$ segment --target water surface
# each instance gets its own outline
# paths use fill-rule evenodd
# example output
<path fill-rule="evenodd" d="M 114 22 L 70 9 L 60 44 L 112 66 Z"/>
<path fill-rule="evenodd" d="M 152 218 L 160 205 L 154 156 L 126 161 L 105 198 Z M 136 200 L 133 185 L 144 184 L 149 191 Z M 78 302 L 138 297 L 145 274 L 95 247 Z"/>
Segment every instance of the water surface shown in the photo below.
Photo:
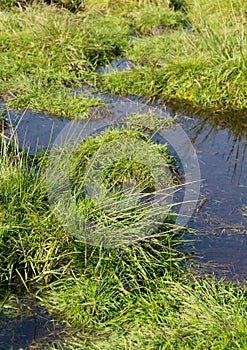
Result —
<path fill-rule="evenodd" d="M 153 113 L 159 116 L 165 116 L 178 115 L 177 122 L 181 124 L 194 146 L 199 162 L 202 180 L 200 199 L 207 198 L 207 201 L 198 213 L 189 221 L 189 226 L 198 232 L 195 238 L 193 252 L 196 257 L 196 262 L 203 266 L 211 261 L 211 267 L 206 267 L 207 271 L 211 271 L 220 277 L 226 276 L 230 280 L 247 280 L 247 217 L 243 215 L 243 209 L 247 204 L 247 159 L 246 155 L 247 137 L 247 124 L 244 117 L 224 115 L 217 117 L 213 115 L 196 116 L 161 105 L 147 105 L 146 100 L 133 97 L 118 97 L 112 94 L 108 94 L 85 87 L 76 91 L 77 94 L 85 94 L 94 98 L 101 98 L 105 106 L 98 109 L 94 107 L 90 114 L 90 121 L 84 121 L 86 134 L 91 133 L 95 130 L 103 130 L 107 125 L 128 115 L 137 113 L 142 114 Z M 9 111 L 5 116 L 15 125 L 19 123 L 17 131 L 20 145 L 31 152 L 36 152 L 39 148 L 44 149 L 49 148 L 56 137 L 69 122 L 68 120 L 33 112 L 27 111 L 24 116 L 19 111 Z"/>
<path fill-rule="evenodd" d="M 243 208 L 247 205 L 247 158 L 246 154 L 247 138 L 247 126 L 244 118 L 232 115 L 222 115 L 220 118 L 213 115 L 199 117 L 186 115 L 180 117 L 184 127 L 190 137 L 196 150 L 200 165 L 201 175 L 204 180 L 201 187 L 201 196 L 208 199 L 198 216 L 191 220 L 190 225 L 199 231 L 195 244 L 195 253 L 201 257 L 201 261 L 205 263 L 211 261 L 211 271 L 220 276 L 225 276 L 229 279 L 238 279 L 243 280 L 247 279 L 247 218 L 244 214 Z"/>
<path fill-rule="evenodd" d="M 38 305 L 34 298 L 30 296 L 21 294 L 18 296 L 11 294 L 7 298 L 3 294 L 0 298 L 0 350 L 12 350 L 43 349 L 56 348 L 55 342 L 62 338 L 64 326 L 62 325 L 56 325 L 44 308 Z"/>

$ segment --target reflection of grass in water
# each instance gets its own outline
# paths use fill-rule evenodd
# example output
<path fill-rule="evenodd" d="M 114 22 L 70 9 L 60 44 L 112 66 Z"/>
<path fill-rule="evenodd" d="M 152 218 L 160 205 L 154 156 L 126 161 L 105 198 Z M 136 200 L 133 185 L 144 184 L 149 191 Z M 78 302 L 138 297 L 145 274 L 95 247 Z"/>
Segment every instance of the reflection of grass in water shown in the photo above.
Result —
<path fill-rule="evenodd" d="M 207 139 L 217 137 L 218 132 L 219 128 L 228 130 L 228 136 L 229 150 L 226 156 L 226 161 L 231 169 L 232 173 L 231 175 L 233 180 L 237 176 L 239 181 L 242 176 L 244 171 L 243 165 L 244 166 L 246 150 L 247 145 L 246 142 L 247 134 L 246 113 L 239 112 L 237 113 L 232 112 L 216 114 L 214 113 L 210 114 L 209 112 L 201 112 L 198 116 L 198 121 L 194 125 L 192 129 L 193 133 L 191 138 L 192 142 L 196 142 L 197 138 L 203 136 L 202 143 L 206 141 Z"/>
<path fill-rule="evenodd" d="M 58 222 L 52 213 L 48 202 L 44 175 L 45 165 L 44 157 L 39 159 L 40 171 L 34 171 L 29 167 L 35 161 L 16 150 L 8 151 L 6 142 L 2 141 L 0 164 L 0 191 L 1 195 L 0 212 L 0 280 L 10 285 L 20 284 L 33 292 L 41 304 L 45 306 L 53 316 L 58 318 L 74 328 L 73 332 L 68 331 L 66 339 L 62 340 L 57 347 L 61 349 L 155 349 L 159 348 L 178 349 L 186 349 L 201 348 L 206 349 L 245 348 L 247 343 L 246 332 L 246 292 L 244 288 L 221 282 L 217 282 L 209 278 L 202 280 L 183 268 L 184 255 L 178 252 L 177 247 L 181 242 L 181 237 L 173 230 L 163 232 L 162 237 L 149 237 L 142 242 L 123 248 L 114 249 L 90 246 L 71 238 Z"/>

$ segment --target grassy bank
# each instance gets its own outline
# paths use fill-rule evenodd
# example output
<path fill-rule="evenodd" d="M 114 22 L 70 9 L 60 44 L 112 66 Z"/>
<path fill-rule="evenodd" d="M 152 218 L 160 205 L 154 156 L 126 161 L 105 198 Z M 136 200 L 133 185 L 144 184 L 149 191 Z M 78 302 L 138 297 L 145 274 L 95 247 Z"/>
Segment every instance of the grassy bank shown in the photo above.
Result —
<path fill-rule="evenodd" d="M 243 0 L 208 2 L 201 0 L 186 0 L 169 2 L 164 1 L 122 2 L 89 1 L 73 12 L 68 10 L 68 3 L 75 4 L 80 2 L 68 1 L 65 7 L 57 5 L 50 6 L 40 3 L 22 7 L 15 6 L 1 11 L 0 37 L 1 49 L 0 93 L 10 107 L 29 108 L 36 110 L 42 110 L 71 118 L 78 117 L 90 107 L 90 101 L 74 95 L 70 91 L 87 83 L 121 95 L 132 94 L 158 98 L 167 101 L 174 101 L 194 107 L 209 108 L 216 110 L 246 110 L 246 37 L 245 18 L 246 4 Z M 126 57 L 135 64 L 135 69 L 121 72 L 110 72 L 106 74 L 98 74 L 95 68 L 105 65 L 117 56 Z"/>
<path fill-rule="evenodd" d="M 231 349 L 245 349 L 247 344 L 246 331 L 247 321 L 246 288 L 216 281 L 212 277 L 200 278 L 185 270 L 184 259 L 187 255 L 181 251 L 182 236 L 169 221 L 159 228 L 158 235 L 148 237 L 142 241 L 118 248 L 105 248 L 84 243 L 61 226 L 50 207 L 47 194 L 47 182 L 45 177 L 47 164 L 47 156 L 31 158 L 2 142 L 0 166 L 1 172 L 0 192 L 1 197 L 0 234 L 0 263 L 1 297 L 0 310 L 3 318 L 14 317 L 16 308 L 10 293 L 10 299 L 5 297 L 6 289 L 14 291 L 18 288 L 32 294 L 49 312 L 54 319 L 63 323 L 62 329 L 58 327 L 59 339 L 47 344 L 45 338 L 38 348 L 81 349 Z M 83 175 L 84 161 L 89 159 L 102 143 L 119 137 L 119 131 L 111 131 L 102 136 L 88 139 L 79 154 L 75 153 L 72 169 L 73 189 L 76 197 L 74 182 L 79 174 L 79 186 Z M 114 176 L 105 178 L 112 183 L 121 182 L 123 173 L 126 177 L 126 168 L 116 164 Z M 128 166 L 130 177 L 134 174 L 145 184 L 142 178 L 138 177 L 139 169 L 134 162 L 132 168 Z M 84 202 L 84 207 L 88 211 L 87 215 L 92 219 L 91 207 Z M 108 223 L 109 232 L 113 232 L 115 228 L 114 220 Z M 139 133 L 131 131 L 128 137 L 140 137 Z M 131 223 L 127 220 L 121 222 L 127 229 Z M 99 212 L 93 211 L 94 221 Z M 147 183 L 150 187 L 149 173 Z M 162 152 L 166 157 L 166 152 L 164 148 Z"/>
<path fill-rule="evenodd" d="M 53 318 L 63 323 L 63 337 L 48 348 L 72 349 L 247 349 L 247 321 L 246 287 L 215 280 L 211 277 L 197 277 L 185 268 L 186 252 L 182 251 L 183 235 L 173 223 L 171 213 L 165 213 L 165 221 L 150 235 L 141 241 L 119 247 L 109 247 L 87 244 L 84 240 L 65 229 L 54 213 L 49 201 L 46 175 L 47 155 L 30 157 L 2 140 L 0 150 L 0 326 L 2 316 L 6 319 L 13 316 L 15 307 L 12 299 L 6 296 L 6 290 L 15 293 L 19 290 L 32 294 L 49 312 Z M 101 104 L 100 100 L 92 100 L 73 93 L 73 89 L 86 84 L 119 94 L 132 94 L 184 103 L 194 107 L 245 111 L 246 107 L 246 59 L 245 18 L 246 4 L 242 1 L 209 1 L 197 0 L 163 2 L 159 1 L 88 1 L 81 7 L 82 2 L 62 0 L 51 6 L 40 2 L 31 6 L 16 6 L 16 0 L 12 4 L 0 0 L 0 59 L 0 94 L 9 106 L 44 111 L 71 118 L 82 118 L 90 107 Z M 93 228 L 99 230 L 103 226 L 111 233 L 121 228 L 126 230 L 145 213 L 146 207 L 135 204 L 129 207 L 127 213 L 104 212 L 100 206 L 96 207 L 81 191 L 81 183 L 85 175 L 85 165 L 103 145 L 127 136 L 152 146 L 140 129 L 133 128 L 126 133 L 120 130 L 108 131 L 104 135 L 88 139 L 71 159 L 70 184 L 80 214 L 97 223 Z M 114 190 L 120 188 L 131 179 L 137 181 L 141 191 L 153 192 L 154 186 L 150 172 L 137 162 L 131 163 L 126 159 L 105 171 L 104 182 L 116 202 Z M 135 70 L 97 74 L 97 68 L 106 65 L 117 56 L 126 57 L 135 64 Z M 169 166 L 175 165 L 165 147 L 151 144 Z M 38 347 L 48 349 L 47 343 Z M 141 225 L 146 227 L 147 220 Z"/>

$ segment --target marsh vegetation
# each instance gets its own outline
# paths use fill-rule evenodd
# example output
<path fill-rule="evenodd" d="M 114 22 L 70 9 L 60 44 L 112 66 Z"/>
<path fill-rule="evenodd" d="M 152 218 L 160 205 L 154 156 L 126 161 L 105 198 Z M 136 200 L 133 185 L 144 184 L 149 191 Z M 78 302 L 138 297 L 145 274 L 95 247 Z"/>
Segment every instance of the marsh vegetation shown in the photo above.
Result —
<path fill-rule="evenodd" d="M 64 6 L 49 6 L 37 0 L 32 6 L 11 7 L 9 11 L 1 11 L 1 73 L 0 92 L 10 107 L 24 108 L 28 106 L 34 110 L 41 110 L 73 118 L 78 116 L 90 106 L 79 96 L 72 95 L 71 90 L 84 84 L 89 84 L 117 94 L 133 94 L 164 100 L 179 101 L 191 106 L 203 108 L 242 110 L 246 108 L 246 83 L 245 79 L 246 63 L 246 3 L 240 0 L 214 1 L 181 1 L 181 6 L 173 5 L 180 2 L 152 1 L 109 2 L 105 1 L 88 1 L 75 14 L 66 9 L 66 1 L 60 1 Z M 117 56 L 126 57 L 134 63 L 135 69 L 101 75 L 96 73 L 96 68 L 107 64 Z M 72 0 L 71 4 L 80 3 Z"/>
<path fill-rule="evenodd" d="M 48 311 L 52 318 L 66 325 L 62 338 L 49 341 L 49 349 L 245 349 L 247 345 L 246 329 L 247 325 L 246 287 L 215 279 L 211 276 L 196 276 L 186 268 L 187 254 L 181 248 L 184 233 L 174 223 L 171 211 L 167 212 L 162 223 L 153 234 L 126 246 L 112 247 L 88 244 L 66 230 L 53 212 L 48 197 L 46 174 L 48 153 L 30 156 L 19 149 L 13 135 L 11 144 L 6 138 L 1 139 L 0 179 L 0 326 L 4 327 L 7 318 L 15 314 L 11 294 L 21 290 L 31 295 Z M 52 3 L 37 1 L 0 1 L 0 92 L 7 108 L 30 109 L 73 119 L 86 118 L 90 108 L 105 105 L 101 99 L 93 99 L 76 93 L 76 89 L 88 85 L 119 95 L 131 94 L 161 101 L 179 102 L 192 109 L 234 110 L 246 113 L 246 2 L 241 0 L 213 1 L 196 0 L 172 1 L 94 1 L 60 0 Z M 129 207 L 124 221 L 122 212 L 104 210 L 84 195 L 82 185 L 87 163 L 102 145 L 110 141 L 118 142 L 119 136 L 141 140 L 156 149 L 169 166 L 177 166 L 164 145 L 155 145 L 132 123 L 130 130 L 108 130 L 100 135 L 87 138 L 72 156 L 70 169 L 71 192 L 75 197 L 78 208 L 88 219 L 96 221 L 95 231 L 104 225 L 110 233 L 120 227 L 126 230 L 145 213 L 146 208 L 138 203 Z M 106 168 L 103 181 L 114 202 L 120 203 L 119 190 L 127 190 L 129 182 L 145 195 L 155 190 L 152 175 L 142 164 L 130 159 L 123 159 Z M 100 74 L 96 69 L 109 64 L 115 57 L 126 57 L 135 67 L 120 72 L 110 71 Z M 46 344 L 39 344 L 40 348 L 47 348 Z M 6 297 L 6 288 L 11 292 Z"/>

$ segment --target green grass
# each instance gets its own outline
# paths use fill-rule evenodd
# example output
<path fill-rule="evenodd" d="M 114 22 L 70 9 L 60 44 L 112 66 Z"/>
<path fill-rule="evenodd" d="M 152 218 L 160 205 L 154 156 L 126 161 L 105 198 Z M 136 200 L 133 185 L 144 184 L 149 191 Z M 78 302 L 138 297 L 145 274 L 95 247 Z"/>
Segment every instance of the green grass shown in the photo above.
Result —
<path fill-rule="evenodd" d="M 150 281 L 166 274 L 175 275 L 180 271 L 184 257 L 182 253 L 178 253 L 176 246 L 182 242 L 169 222 L 160 227 L 157 237 L 146 237 L 142 243 L 120 248 L 110 248 L 94 247 L 79 241 L 61 226 L 50 207 L 47 192 L 46 173 L 47 155 L 31 157 L 17 150 L 15 146 L 11 147 L 3 140 L 1 146 L 0 175 L 1 179 L 0 190 L 1 197 L 0 218 L 0 279 L 2 288 L 7 286 L 19 289 L 21 285 L 28 293 L 35 292 L 43 298 L 44 294 L 50 295 L 49 289 L 60 281 L 65 286 L 72 276 L 79 280 L 81 276 L 86 276 L 89 286 L 93 278 L 99 280 L 106 272 L 106 278 L 110 283 L 108 291 L 110 291 L 112 284 L 110 280 L 118 269 L 119 273 L 113 279 L 126 290 L 144 290 L 150 285 Z M 74 161 L 78 158 L 77 164 L 89 159 L 98 148 L 98 144 L 109 141 L 109 138 L 116 140 L 121 132 L 116 130 L 94 139 L 85 140 L 84 153 L 79 156 L 75 152 Z M 128 137 L 141 137 L 140 132 L 129 131 Z M 4 308 L 7 304 L 8 299 L 2 301 L 1 312 L 8 318 Z M 167 153 L 163 145 L 164 151 L 161 146 L 159 151 L 165 155 L 168 160 Z M 108 226 L 109 232 L 113 230 L 114 224 Z M 119 163 L 119 174 L 122 174 L 122 167 Z M 127 231 L 129 223 L 125 221 L 124 225 Z M 70 322 L 70 316 L 66 317 L 65 322 Z M 132 169 L 137 177 L 138 173 L 136 169 Z M 84 175 L 80 172 L 80 178 Z M 76 321 L 72 327 L 76 327 Z M 104 297 L 107 297 L 107 290 Z"/>
<path fill-rule="evenodd" d="M 49 307 L 56 314 L 62 312 L 65 318 L 78 329 L 81 340 L 68 342 L 65 347 L 72 349 L 175 349 L 246 349 L 247 339 L 245 330 L 246 324 L 246 291 L 226 284 L 221 284 L 214 281 L 196 281 L 188 283 L 186 278 L 175 281 L 167 276 L 151 282 L 145 289 L 139 290 L 139 287 L 135 281 L 131 291 L 122 285 L 118 269 L 112 274 L 102 275 L 97 279 L 97 274 L 89 280 L 84 276 L 67 280 L 65 285 L 59 283 L 51 287 L 51 294 L 49 298 Z"/>
<path fill-rule="evenodd" d="M 62 339 L 55 341 L 59 349 L 225 349 L 245 349 L 247 344 L 246 332 L 247 320 L 246 288 L 220 281 L 216 281 L 211 277 L 202 278 L 193 276 L 193 272 L 184 269 L 184 260 L 186 253 L 181 250 L 182 237 L 168 221 L 158 235 L 148 237 L 141 242 L 118 248 L 107 248 L 85 244 L 62 227 L 53 213 L 48 201 L 45 174 L 47 163 L 47 155 L 30 157 L 1 141 L 1 174 L 0 191 L 1 195 L 0 220 L 0 270 L 1 290 L 8 288 L 25 290 L 33 295 L 49 312 L 57 322 L 63 322 Z M 116 140 L 119 136 L 119 130 L 113 130 L 94 138 L 88 138 L 80 149 L 80 157 L 75 151 L 73 164 L 80 164 L 89 160 L 92 154 L 102 143 L 110 138 Z M 19 310 L 15 309 L 10 291 L 10 295 L 1 298 L 0 315 L 5 319 L 18 317 Z M 140 131 L 128 130 L 128 137 L 140 137 Z M 123 172 L 120 163 L 118 175 Z M 139 167 L 132 169 L 138 175 Z M 134 122 L 139 117 L 135 115 Z M 84 176 L 81 171 L 80 179 Z M 78 168 L 83 170 L 83 165 Z"/>
<path fill-rule="evenodd" d="M 57 215 L 75 234 L 84 239 L 88 237 L 90 241 L 109 240 L 108 245 L 123 245 L 126 240 L 135 241 L 139 237 L 147 237 L 152 233 L 158 234 L 157 230 L 164 230 L 164 220 L 171 219 L 169 200 L 173 192 L 177 190 L 177 179 L 173 179 L 170 169 L 175 166 L 175 161 L 168 153 L 165 145 L 157 145 L 152 142 L 149 133 L 155 133 L 154 129 L 145 131 L 146 127 L 140 123 L 138 129 L 136 125 L 141 116 L 135 115 L 127 121 L 125 128 L 109 129 L 102 135 L 88 136 L 85 142 L 81 144 L 74 150 L 69 146 L 53 151 L 49 157 L 47 184 L 48 184 L 50 200 Z M 143 119 L 157 121 L 156 130 L 161 128 L 162 120 L 146 114 Z M 160 200 L 162 195 L 163 205 L 154 205 L 147 199 L 156 195 Z M 68 184 L 73 190 L 66 191 Z M 83 226 L 83 233 L 79 232 Z M 90 224 L 84 225 L 89 220 Z"/>
<path fill-rule="evenodd" d="M 51 279 L 53 274 L 58 274 L 64 270 L 65 266 L 60 265 L 58 269 L 55 268 L 59 260 L 62 261 L 66 255 L 68 250 L 66 247 L 66 234 L 58 224 L 54 216 L 48 206 L 45 182 L 44 176 L 41 176 L 40 172 L 29 171 L 30 161 L 22 154 L 13 151 L 9 154 L 5 144 L 1 146 L 1 204 L 0 208 L 1 212 L 0 257 L 0 280 L 11 284 L 20 281 L 25 285 L 27 281 L 47 281 Z"/>
<path fill-rule="evenodd" d="M 244 0 L 209 2 L 201 0 L 189 0 L 181 2 L 182 6 L 176 11 L 180 2 L 171 2 L 170 8 L 167 1 L 122 2 L 118 1 L 114 3 L 101 1 L 88 1 L 80 11 L 71 12 L 60 6 L 48 6 L 40 2 L 31 6 L 27 5 L 24 9 L 16 7 L 1 12 L 0 37 L 1 44 L 0 93 L 10 107 L 29 108 L 72 118 L 80 116 L 80 111 L 88 111 L 91 102 L 73 94 L 73 89 L 88 84 L 102 88 L 107 91 L 123 95 L 130 94 L 159 98 L 162 100 L 182 103 L 197 108 L 220 110 L 246 110 L 246 41 L 245 18 L 246 6 Z M 96 73 L 96 68 L 107 64 L 117 56 L 126 57 L 135 63 L 136 69 L 119 73 L 113 72 L 102 75 Z"/>
<path fill-rule="evenodd" d="M 0 92 L 12 107 L 24 108 L 26 106 L 35 110 L 43 110 L 63 116 L 77 116 L 80 110 L 86 110 L 90 104 L 86 99 L 74 96 L 71 92 L 71 87 L 77 87 L 83 84 L 94 82 L 94 70 L 99 65 L 103 65 L 107 62 L 123 52 L 128 44 L 128 28 L 120 18 L 88 16 L 72 15 L 65 10 L 38 4 L 35 8 L 29 7 L 24 11 L 18 9 L 14 12 L 1 12 L 1 45 Z"/>
<path fill-rule="evenodd" d="M 69 262 L 70 256 L 74 254 L 73 238 L 59 223 L 50 205 L 48 194 L 49 179 L 46 178 L 46 169 L 53 160 L 53 155 L 44 154 L 33 156 L 29 156 L 22 151 L 18 151 L 14 134 L 11 137 L 13 145 L 9 145 L 5 139 L 1 140 L 0 176 L 1 180 L 0 185 L 0 220 L 1 224 L 0 247 L 0 272 L 2 281 L 22 281 L 24 285 L 44 280 L 49 280 L 63 272 Z M 71 197 L 77 199 L 77 206 L 85 216 L 94 220 L 99 219 L 106 209 L 100 202 L 97 210 L 90 197 L 80 198 L 89 167 L 93 164 L 92 158 L 107 145 L 114 145 L 127 138 L 129 142 L 136 141 L 149 150 L 162 160 L 162 171 L 164 164 L 174 166 L 174 160 L 169 156 L 165 145 L 154 145 L 144 132 L 134 130 L 130 120 L 130 129 L 123 129 L 107 130 L 102 134 L 95 137 L 89 137 L 69 155 L 69 162 L 64 165 L 70 169 L 68 173 Z M 115 194 L 111 200 L 116 202 L 116 197 L 124 185 L 125 180 L 135 180 L 140 189 L 140 195 L 156 191 L 159 184 L 154 183 L 153 170 L 144 167 L 128 154 L 130 158 L 121 157 L 113 163 L 109 163 L 102 175 L 105 182 L 108 195 L 110 198 L 109 189 L 116 186 Z M 122 208 L 130 212 L 126 217 L 126 221 L 121 221 L 120 225 L 123 230 L 127 230 L 129 225 L 128 220 L 134 220 L 134 213 L 137 209 L 137 220 L 140 213 L 147 210 L 149 206 L 139 207 L 138 202 Z M 160 229 L 160 234 L 165 240 L 160 242 L 158 238 L 157 244 L 171 248 L 171 237 L 177 233 L 171 231 L 171 219 L 167 223 L 168 232 L 165 232 L 165 223 Z M 62 154 L 55 159 L 61 170 L 64 159 Z M 114 224 L 109 213 L 108 224 L 109 232 L 113 229 Z M 166 257 L 175 256 L 175 252 L 165 251 Z M 168 186 L 173 186 L 172 176 L 170 180 L 165 179 Z M 116 221 L 122 217 L 121 212 L 116 211 Z M 172 260 L 167 262 L 167 266 L 172 265 Z M 104 224 L 99 220 L 99 228 Z M 135 115 L 134 122 L 139 118 Z M 53 187 L 52 191 L 58 194 Z M 176 246 L 176 238 L 173 242 Z M 147 222 L 140 225 L 145 226 Z"/>
<path fill-rule="evenodd" d="M 182 236 L 170 219 L 157 228 L 156 234 L 124 247 L 110 248 L 85 244 L 81 237 L 73 236 L 63 227 L 50 206 L 46 182 L 47 155 L 30 157 L 1 141 L 0 165 L 0 290 L 20 288 L 33 295 L 57 320 L 66 324 L 67 334 L 57 345 L 62 349 L 247 349 L 247 320 L 246 287 L 215 280 L 211 276 L 197 277 L 183 267 L 186 253 L 181 250 Z M 61 1 L 58 5 L 48 6 L 42 3 L 21 8 L 15 6 L 16 2 L 1 1 L 0 24 L 0 94 L 9 107 L 29 108 L 71 118 L 84 118 L 89 108 L 101 104 L 101 100 L 94 100 L 74 94 L 72 90 L 85 84 L 103 88 L 107 91 L 123 95 L 132 94 L 182 103 L 201 109 L 210 108 L 216 111 L 229 109 L 242 111 L 246 110 L 246 39 L 245 18 L 246 4 L 243 0 L 209 2 L 205 0 L 172 1 L 169 7 L 167 1 L 89 1 L 82 7 L 78 1 Z M 104 174 L 104 184 L 118 189 L 131 179 L 138 180 L 142 190 L 153 191 L 153 178 L 141 162 L 125 159 L 111 165 Z M 78 194 L 84 175 L 85 165 L 94 153 L 110 141 L 118 141 L 120 130 L 115 130 L 94 138 L 88 138 L 71 160 L 71 183 L 78 187 L 74 194 Z M 99 75 L 95 68 L 106 65 L 117 56 L 124 56 L 135 63 L 136 69 Z M 118 215 L 107 214 L 109 234 L 120 224 L 127 230 L 144 208 L 131 207 L 126 220 L 120 222 Z M 100 219 L 97 228 L 105 222 L 102 208 L 95 208 L 93 203 L 79 197 L 76 204 L 81 212 L 92 220 Z M 137 126 L 139 116 L 135 116 L 126 135 L 150 144 Z M 13 317 L 5 311 L 13 307 L 11 296 L 0 300 L 0 317 Z M 152 145 L 164 160 L 173 164 L 165 148 Z M 149 115 L 144 124 L 144 129 L 152 128 L 153 119 Z"/>

